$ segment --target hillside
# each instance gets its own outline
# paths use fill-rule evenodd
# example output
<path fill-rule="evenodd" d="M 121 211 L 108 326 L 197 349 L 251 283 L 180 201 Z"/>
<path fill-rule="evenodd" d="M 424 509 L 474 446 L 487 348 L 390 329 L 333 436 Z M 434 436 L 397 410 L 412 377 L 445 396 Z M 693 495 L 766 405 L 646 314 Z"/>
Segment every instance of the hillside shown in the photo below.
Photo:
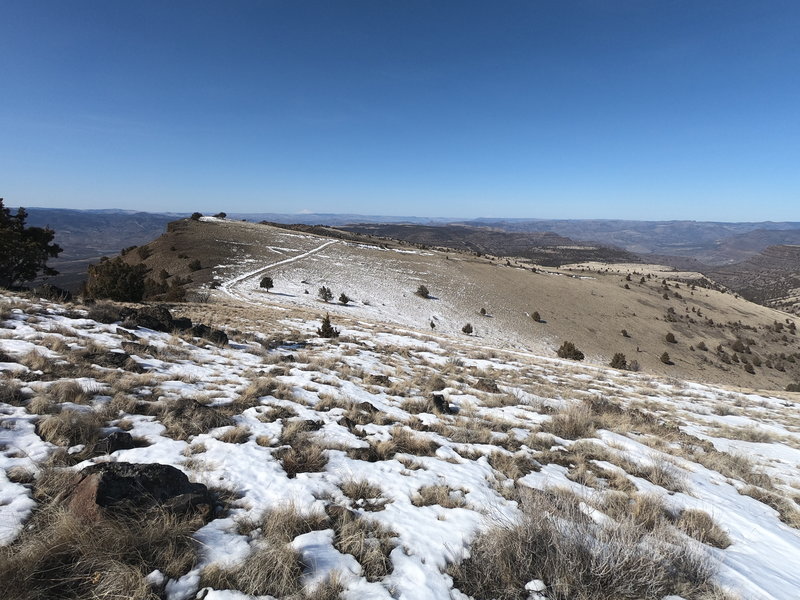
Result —
<path fill-rule="evenodd" d="M 717 268 L 708 274 L 716 280 L 734 289 L 750 300 L 796 313 L 800 312 L 800 245 L 783 245 L 781 246 L 772 246 L 738 264 Z"/>
<path fill-rule="evenodd" d="M 567 263 L 590 261 L 613 262 L 639 262 L 634 254 L 616 248 L 581 242 L 547 231 L 535 231 L 520 233 L 461 225 L 377 224 L 356 224 L 338 227 L 346 231 L 409 242 L 420 245 L 448 248 L 480 254 L 489 254 L 497 256 L 525 258 L 543 266 L 559 266 Z"/>
<path fill-rule="evenodd" d="M 237 302 L 176 305 L 174 315 L 216 326 L 226 322 L 230 343 L 211 344 L 187 331 L 170 333 L 138 327 L 123 305 L 65 306 L 3 293 L 0 297 L 0 366 L 4 379 L 0 401 L 0 576 L 7 597 L 245 600 L 255 596 L 300 599 L 465 599 L 610 600 L 623 597 L 651 600 L 788 600 L 800 589 L 800 548 L 798 395 L 740 392 L 490 347 L 483 338 L 418 333 L 337 313 L 338 338 L 318 338 L 319 311 L 277 302 L 275 293 L 256 305 Z M 173 469 L 186 475 L 205 504 L 192 508 L 123 508 L 86 505 L 86 477 L 73 477 L 91 464 L 93 469 Z M 317 248 L 316 240 L 294 239 L 294 251 Z M 232 295 L 249 293 L 230 282 Z"/>
<path fill-rule="evenodd" d="M 189 287 L 200 288 L 217 303 L 234 301 L 255 306 L 270 303 L 402 326 L 412 331 L 431 331 L 463 338 L 462 328 L 469 322 L 473 328 L 472 338 L 488 346 L 517 349 L 552 356 L 564 341 L 573 341 L 586 355 L 586 361 L 605 366 L 618 351 L 650 374 L 722 384 L 780 390 L 800 378 L 800 364 L 796 333 L 798 320 L 786 314 L 706 287 L 700 275 L 640 264 L 612 265 L 588 263 L 560 269 L 544 268 L 529 262 L 418 248 L 395 243 L 356 243 L 256 224 L 206 218 L 202 221 L 183 220 L 171 225 L 170 231 L 142 249 L 130 252 L 124 258 L 131 263 L 144 262 L 154 278 L 166 271 L 168 284 L 173 278 L 192 279 Z M 333 290 L 333 302 L 323 304 L 316 295 L 322 285 Z M 269 293 L 258 285 L 265 274 L 273 278 L 275 286 Z M 433 298 L 424 299 L 414 294 L 420 285 L 427 286 Z M 352 300 L 346 306 L 336 301 L 343 292 Z M 672 365 L 661 362 L 662 353 L 668 352 Z M 533 312 L 539 312 L 540 322 L 532 320 Z M 665 341 L 670 332 L 676 343 Z M 209 290 L 212 281 L 221 289 Z"/>

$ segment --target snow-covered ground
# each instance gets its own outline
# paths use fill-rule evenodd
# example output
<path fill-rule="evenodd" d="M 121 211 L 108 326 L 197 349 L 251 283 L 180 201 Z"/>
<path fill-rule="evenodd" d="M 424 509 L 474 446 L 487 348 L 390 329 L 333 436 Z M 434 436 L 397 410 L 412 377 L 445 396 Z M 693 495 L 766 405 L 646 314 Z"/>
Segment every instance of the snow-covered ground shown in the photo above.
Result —
<path fill-rule="evenodd" d="M 286 316 L 277 322 L 283 343 L 270 348 L 254 326 L 221 348 L 196 338 L 96 323 L 79 310 L 7 295 L 1 297 L 0 364 L 4 387 L 21 386 L 18 399 L 0 403 L 0 545 L 13 544 L 36 505 L 30 484 L 12 482 L 6 474 L 26 470 L 36 475 L 57 447 L 37 434 L 37 422 L 46 417 L 31 410 L 33 398 L 50 397 L 58 410 L 103 411 L 120 395 L 168 404 L 187 397 L 218 408 L 240 401 L 254 384 L 263 391 L 225 425 L 183 438 L 170 433 L 157 417 L 117 410 L 104 425 L 106 432 L 123 429 L 145 442 L 141 447 L 91 457 L 68 468 L 76 470 L 97 461 L 156 462 L 175 466 L 195 480 L 236 494 L 227 514 L 209 522 L 195 534 L 201 545 L 200 563 L 165 587 L 168 598 L 236 599 L 248 597 L 239 591 L 205 588 L 202 574 L 212 566 L 231 569 L 242 563 L 259 543 L 258 532 L 242 533 L 240 523 L 289 504 L 303 515 L 322 514 L 334 504 L 391 531 L 388 575 L 371 581 L 355 556 L 341 552 L 334 529 L 320 529 L 298 536 L 292 543 L 307 565 L 303 578 L 308 590 L 335 574 L 344 588 L 344 598 L 462 599 L 446 567 L 464 560 L 475 537 L 501 519 L 512 522 L 520 516 L 519 500 L 525 489 L 566 488 L 585 498 L 594 519 L 610 519 L 591 500 L 610 492 L 611 473 L 617 472 L 632 485 L 629 495 L 654 494 L 674 516 L 689 508 L 707 512 L 731 540 L 727 548 L 704 547 L 717 566 L 714 583 L 741 600 L 788 600 L 800 597 L 800 531 L 781 520 L 797 524 L 800 483 L 800 415 L 796 399 L 747 394 L 539 357 L 520 351 L 488 350 L 435 332 L 425 336 L 382 327 L 409 297 L 388 282 L 372 297 L 384 300 L 377 304 L 354 301 L 365 321 L 349 320 L 337 340 L 320 339 L 314 332 L 319 323 Z M 269 266 L 285 276 L 282 292 L 301 305 L 323 282 L 312 262 L 335 260 L 338 243 L 302 243 Z M 84 400 L 58 404 L 50 373 L 88 347 L 128 353 L 144 374 L 86 364 L 71 377 L 59 369 L 59 380 L 74 380 L 84 392 Z M 287 432 L 304 420 L 315 424 L 299 439 L 322 446 L 327 463 L 314 470 L 289 474 L 281 457 L 291 439 Z M 711 459 L 742 458 L 752 473 L 767 475 L 769 492 L 786 500 L 784 514 L 744 493 L 751 484 L 730 471 L 720 472 Z M 579 406 L 595 406 L 594 424 L 573 439 L 550 434 L 553 420 Z M 265 301 L 258 284 L 265 267 L 242 271 L 221 289 L 237 299 Z M 578 476 L 578 465 L 552 457 L 571 456 L 590 443 L 605 456 L 583 461 L 591 476 Z M 533 468 L 510 476 L 500 457 L 532 461 Z M 352 482 L 368 483 L 374 498 L 350 498 L 344 492 Z M 430 504 L 419 494 L 434 486 L 444 489 L 446 501 Z M 454 414 L 432 410 L 432 393 L 442 393 Z M 669 472 L 668 479 L 647 475 L 658 468 Z M 418 453 L 408 439 L 425 442 Z M 392 452 L 380 443 L 395 442 Z M 226 435 L 238 427 L 242 436 Z"/>

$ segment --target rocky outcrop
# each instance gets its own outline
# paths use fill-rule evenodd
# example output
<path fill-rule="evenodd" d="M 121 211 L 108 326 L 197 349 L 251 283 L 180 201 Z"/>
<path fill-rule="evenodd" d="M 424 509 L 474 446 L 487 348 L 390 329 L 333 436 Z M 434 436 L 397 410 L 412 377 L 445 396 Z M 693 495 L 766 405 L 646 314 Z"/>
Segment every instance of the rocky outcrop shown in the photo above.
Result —
<path fill-rule="evenodd" d="M 154 463 L 144 464 L 118 462 L 97 464 L 84 468 L 76 477 L 75 485 L 64 501 L 68 509 L 79 518 L 92 521 L 104 518 L 107 512 L 135 516 L 152 509 L 160 508 L 179 514 L 199 513 L 210 517 L 213 505 L 213 498 L 206 486 L 198 483 L 191 483 L 183 472 L 172 466 Z"/>

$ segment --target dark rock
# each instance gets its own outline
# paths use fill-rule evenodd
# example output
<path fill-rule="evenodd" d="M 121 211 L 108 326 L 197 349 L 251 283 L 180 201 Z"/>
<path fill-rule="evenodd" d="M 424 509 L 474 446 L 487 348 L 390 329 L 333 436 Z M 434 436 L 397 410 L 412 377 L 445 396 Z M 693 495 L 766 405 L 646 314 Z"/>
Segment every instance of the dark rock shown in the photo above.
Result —
<path fill-rule="evenodd" d="M 84 355 L 83 358 L 92 364 L 98 365 L 102 367 L 111 368 L 127 368 L 130 356 L 126 353 L 109 351 L 105 352 L 101 351 L 99 352 L 91 352 Z"/>
<path fill-rule="evenodd" d="M 149 305 L 141 308 L 135 311 L 128 319 L 139 327 L 150 329 L 163 332 L 171 332 L 173 329 L 173 319 L 171 313 L 166 307 L 157 305 Z"/>
<path fill-rule="evenodd" d="M 434 404 L 435 410 L 443 414 L 454 414 L 456 411 L 452 409 L 449 404 L 445 399 L 443 395 L 439 394 L 433 394 L 432 399 Z"/>
<path fill-rule="evenodd" d="M 109 454 L 119 450 L 131 449 L 136 447 L 136 443 L 132 435 L 126 432 L 117 431 L 112 433 L 108 436 L 100 440 L 97 445 L 97 449 L 99 452 Z"/>
<path fill-rule="evenodd" d="M 95 464 L 85 468 L 77 475 L 76 484 L 64 501 L 71 512 L 80 518 L 88 520 L 98 520 L 105 516 L 106 511 L 129 514 L 155 508 L 162 508 L 178 514 L 199 513 L 210 517 L 213 498 L 206 486 L 198 483 L 191 483 L 183 472 L 172 466 L 154 463 L 150 464 L 137 464 L 120 462 Z"/>
<path fill-rule="evenodd" d="M 180 331 L 189 331 L 192 327 L 192 322 L 190 318 L 184 317 L 181 317 L 173 319 L 173 328 Z"/>
<path fill-rule="evenodd" d="M 226 333 L 217 329 L 213 329 L 203 324 L 197 324 L 191 328 L 191 334 L 195 337 L 203 338 L 215 344 L 222 345 L 226 345 L 228 342 L 228 337 Z"/>

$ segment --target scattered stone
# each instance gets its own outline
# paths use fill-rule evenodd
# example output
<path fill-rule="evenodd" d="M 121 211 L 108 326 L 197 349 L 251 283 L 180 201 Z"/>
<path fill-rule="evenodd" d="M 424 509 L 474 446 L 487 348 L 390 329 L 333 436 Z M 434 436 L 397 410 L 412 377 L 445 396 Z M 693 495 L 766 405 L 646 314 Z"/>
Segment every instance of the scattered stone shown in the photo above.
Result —
<path fill-rule="evenodd" d="M 86 467 L 76 477 L 76 483 L 64 502 L 68 509 L 79 518 L 91 521 L 101 520 L 107 511 L 129 514 L 133 512 L 162 507 L 179 515 L 198 512 L 209 518 L 213 504 L 213 498 L 206 486 L 199 483 L 191 483 L 183 472 L 172 466 L 154 463 L 150 464 L 139 464 L 120 462 L 96 464 Z"/>
<path fill-rule="evenodd" d="M 132 435 L 126 432 L 117 431 L 112 433 L 107 437 L 100 440 L 97 445 L 97 450 L 102 453 L 106 454 L 110 454 L 118 450 L 132 449 L 132 448 L 136 447 L 136 443 Z"/>
<path fill-rule="evenodd" d="M 228 337 L 226 333 L 218 329 L 213 329 L 203 324 L 197 324 L 191 328 L 191 332 L 192 336 L 202 338 L 219 345 L 227 345 L 228 341 Z"/>
<path fill-rule="evenodd" d="M 443 414 L 455 414 L 456 411 L 452 409 L 449 403 L 447 402 L 442 394 L 433 394 L 432 397 L 435 409 L 439 412 Z"/>

